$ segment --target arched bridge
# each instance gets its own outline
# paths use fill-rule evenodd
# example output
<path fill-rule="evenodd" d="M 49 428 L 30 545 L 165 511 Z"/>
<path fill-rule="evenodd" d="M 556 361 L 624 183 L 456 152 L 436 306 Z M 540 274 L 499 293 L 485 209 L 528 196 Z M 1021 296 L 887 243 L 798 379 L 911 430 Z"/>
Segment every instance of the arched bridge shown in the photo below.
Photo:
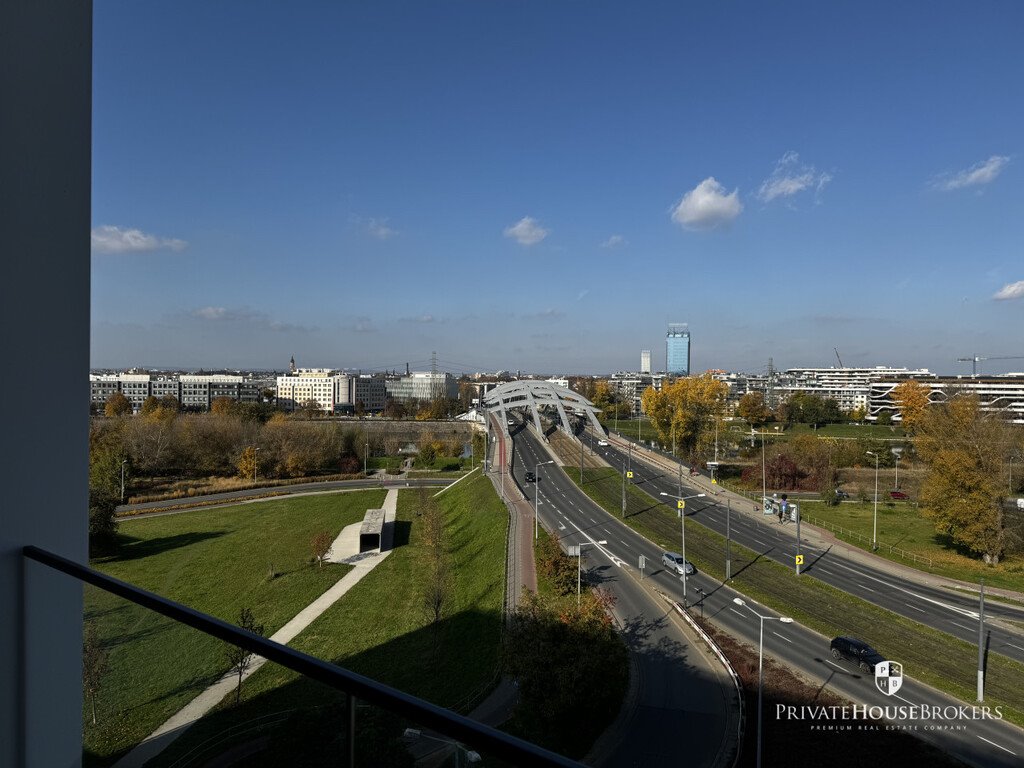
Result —
<path fill-rule="evenodd" d="M 491 413 L 499 414 L 504 432 L 508 434 L 508 409 L 526 408 L 532 413 L 534 425 L 539 435 L 543 435 L 539 414 L 541 408 L 554 409 L 559 417 L 561 429 L 575 440 L 569 421 L 568 414 L 580 416 L 589 420 L 594 429 L 600 432 L 604 431 L 596 416 L 598 409 L 587 399 L 573 390 L 541 380 L 522 380 L 504 383 L 487 393 L 483 399 L 483 406 Z"/>

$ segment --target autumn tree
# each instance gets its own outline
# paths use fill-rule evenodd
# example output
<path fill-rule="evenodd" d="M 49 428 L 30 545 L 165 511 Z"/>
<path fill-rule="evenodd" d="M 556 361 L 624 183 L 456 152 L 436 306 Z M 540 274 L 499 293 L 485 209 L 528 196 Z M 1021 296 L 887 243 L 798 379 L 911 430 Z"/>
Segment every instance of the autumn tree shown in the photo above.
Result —
<path fill-rule="evenodd" d="M 231 643 L 225 643 L 225 657 L 229 665 L 229 670 L 238 675 L 238 682 L 236 692 L 236 705 L 240 702 L 241 687 L 243 676 L 250 666 L 255 654 L 247 649 L 235 645 Z M 249 608 L 243 608 L 240 612 L 238 626 L 242 629 L 261 636 L 264 632 L 264 625 L 256 623 L 254 615 Z"/>
<path fill-rule="evenodd" d="M 1008 453 L 1013 437 L 1009 427 L 995 414 L 983 412 L 975 394 L 955 394 L 944 403 L 930 406 L 918 423 L 917 452 L 928 468 L 919 497 L 925 514 L 933 520 L 939 533 L 949 536 L 953 542 L 981 556 L 985 563 L 995 565 L 1002 558 L 1006 544 L 1006 535 L 1003 505 L 1006 483 L 1004 472 Z"/>
<path fill-rule="evenodd" d="M 914 379 L 908 379 L 899 384 L 892 390 L 891 397 L 893 401 L 899 408 L 903 427 L 910 432 L 915 432 L 924 418 L 929 402 L 930 387 Z"/>
<path fill-rule="evenodd" d="M 685 377 L 663 386 L 660 392 L 649 387 L 642 395 L 643 410 L 656 428 L 662 443 L 676 445 L 683 455 L 695 460 L 708 454 L 714 440 L 715 424 L 723 409 L 728 388 L 725 383 L 714 379 L 709 373 L 698 377 Z"/>
<path fill-rule="evenodd" d="M 83 648 L 83 687 L 89 699 L 93 725 L 97 725 L 96 701 L 104 679 L 109 667 L 107 652 L 100 643 L 94 622 L 87 622 L 84 629 Z"/>
<path fill-rule="evenodd" d="M 210 406 L 210 412 L 219 415 L 232 415 L 235 413 L 237 402 L 233 399 L 227 396 L 214 398 Z"/>
<path fill-rule="evenodd" d="M 771 411 L 766 405 L 763 393 L 759 392 L 748 392 L 741 397 L 737 406 L 736 414 L 748 422 L 753 425 L 761 425 L 767 422 L 771 417 Z"/>
<path fill-rule="evenodd" d="M 89 547 L 92 554 L 108 552 L 114 546 L 117 527 L 115 514 L 117 505 L 120 501 L 120 481 L 122 469 L 122 454 L 114 447 L 105 446 L 93 449 L 90 453 L 89 484 Z"/>
<path fill-rule="evenodd" d="M 256 448 L 252 446 L 248 446 L 242 452 L 238 460 L 237 465 L 238 474 L 241 478 L 246 479 L 254 478 L 258 468 L 258 453 Z"/>
<path fill-rule="evenodd" d="M 327 557 L 331 554 L 334 537 L 325 529 L 316 533 L 311 540 L 311 551 L 315 560 L 321 568 Z"/>
<path fill-rule="evenodd" d="M 110 395 L 105 403 L 104 412 L 107 417 L 112 418 L 127 415 L 132 413 L 132 406 L 130 401 L 123 393 L 115 392 Z"/>
<path fill-rule="evenodd" d="M 144 400 L 140 410 L 140 414 L 145 415 L 149 414 L 156 410 L 160 407 L 160 400 L 151 394 Z"/>

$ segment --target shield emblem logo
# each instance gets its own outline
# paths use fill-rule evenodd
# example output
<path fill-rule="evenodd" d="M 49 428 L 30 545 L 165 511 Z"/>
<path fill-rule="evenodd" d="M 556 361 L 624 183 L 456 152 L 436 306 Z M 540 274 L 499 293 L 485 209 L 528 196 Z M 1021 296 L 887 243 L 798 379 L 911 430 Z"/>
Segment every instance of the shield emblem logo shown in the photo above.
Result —
<path fill-rule="evenodd" d="M 875 679 L 876 687 L 883 693 L 887 695 L 893 695 L 901 688 L 903 680 L 903 669 L 900 663 L 889 661 L 884 661 L 877 664 L 875 668 Z"/>

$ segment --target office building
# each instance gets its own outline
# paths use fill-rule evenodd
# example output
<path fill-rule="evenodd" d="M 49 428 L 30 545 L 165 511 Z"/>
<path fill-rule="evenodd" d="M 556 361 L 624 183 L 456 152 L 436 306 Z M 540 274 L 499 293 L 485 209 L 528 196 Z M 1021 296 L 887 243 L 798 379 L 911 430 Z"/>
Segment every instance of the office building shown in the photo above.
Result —
<path fill-rule="evenodd" d="M 395 379 L 387 380 L 386 385 L 387 397 L 400 402 L 408 402 L 412 400 L 430 401 L 441 398 L 457 399 L 459 394 L 458 383 L 454 377 L 445 372 L 413 372 L 405 376 Z"/>
<path fill-rule="evenodd" d="M 672 376 L 688 376 L 690 372 L 690 333 L 688 329 L 688 324 L 670 324 L 666 336 L 666 373 Z"/>
<path fill-rule="evenodd" d="M 651 350 L 641 350 L 640 374 L 651 374 Z"/>

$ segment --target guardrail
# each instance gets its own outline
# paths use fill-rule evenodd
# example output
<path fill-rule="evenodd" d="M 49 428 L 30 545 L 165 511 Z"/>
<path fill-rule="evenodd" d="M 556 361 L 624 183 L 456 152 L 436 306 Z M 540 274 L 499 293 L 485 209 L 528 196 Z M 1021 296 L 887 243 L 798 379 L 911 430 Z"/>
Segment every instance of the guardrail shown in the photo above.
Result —
<path fill-rule="evenodd" d="M 865 543 L 870 550 L 872 544 L 871 539 L 859 533 L 827 521 L 821 520 L 805 514 L 801 514 L 801 519 L 805 522 L 830 530 L 836 535 L 854 538 Z M 895 554 L 901 558 L 932 567 L 933 561 L 929 558 L 924 557 L 895 546 L 878 542 L 878 550 L 886 549 L 890 554 Z"/>
<path fill-rule="evenodd" d="M 270 661 L 344 693 L 348 701 L 348 767 L 355 768 L 354 746 L 357 733 L 354 708 L 356 699 L 380 707 L 517 766 L 581 768 L 580 764 L 522 739 L 502 732 L 419 698 L 250 632 L 226 622 L 35 546 L 27 546 L 22 549 L 23 558 L 53 569 L 218 639 L 245 649 Z"/>

